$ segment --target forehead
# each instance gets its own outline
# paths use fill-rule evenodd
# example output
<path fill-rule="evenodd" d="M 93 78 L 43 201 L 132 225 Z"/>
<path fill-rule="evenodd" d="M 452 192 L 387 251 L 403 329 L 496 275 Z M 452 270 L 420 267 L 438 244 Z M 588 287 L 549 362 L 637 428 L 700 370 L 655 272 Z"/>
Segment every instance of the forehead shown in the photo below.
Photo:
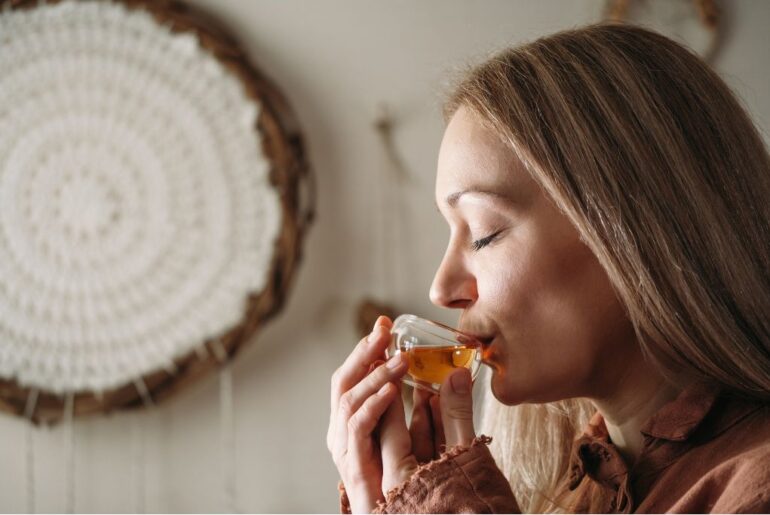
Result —
<path fill-rule="evenodd" d="M 436 196 L 440 200 L 458 191 L 466 189 L 478 189 L 499 192 L 503 194 L 522 193 L 529 190 L 533 183 L 523 165 L 513 152 L 492 129 L 487 126 L 471 111 L 464 107 L 460 107 L 453 116 L 446 128 L 439 153 L 436 183 Z"/>

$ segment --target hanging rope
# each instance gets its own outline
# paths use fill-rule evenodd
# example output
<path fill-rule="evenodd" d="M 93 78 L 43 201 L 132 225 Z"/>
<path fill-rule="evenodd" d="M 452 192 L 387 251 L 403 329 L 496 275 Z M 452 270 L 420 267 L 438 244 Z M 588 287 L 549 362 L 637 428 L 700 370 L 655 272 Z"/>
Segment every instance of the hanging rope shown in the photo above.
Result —
<path fill-rule="evenodd" d="M 392 284 L 389 280 L 393 273 L 394 264 L 390 258 L 390 253 L 388 249 L 389 240 L 388 213 L 388 204 L 390 197 L 387 191 L 391 182 L 390 173 L 390 167 L 387 163 L 377 167 L 375 178 L 375 186 L 374 191 L 377 202 L 374 215 L 375 219 L 374 224 L 376 231 L 375 259 L 377 264 L 377 271 L 375 285 L 376 291 L 381 300 L 386 299 L 391 302 L 393 298 Z M 392 122 L 389 111 L 386 105 L 382 104 L 378 107 L 379 113 L 374 125 L 380 139 L 381 143 L 385 143 L 385 152 L 389 141 Z"/>
<path fill-rule="evenodd" d="M 396 148 L 393 136 L 395 125 L 395 121 L 387 104 L 380 104 L 379 113 L 374 125 L 385 153 L 385 163 L 384 170 L 378 174 L 378 192 L 380 201 L 378 223 L 380 231 L 380 240 L 379 259 L 384 261 L 385 265 L 380 267 L 382 290 L 391 302 L 400 292 L 403 282 L 405 260 L 411 251 L 405 243 L 408 226 L 404 211 L 405 205 L 406 186 L 409 179 L 409 174 L 406 166 Z"/>
<path fill-rule="evenodd" d="M 65 479 L 66 491 L 65 511 L 70 514 L 75 513 L 75 440 L 73 419 L 74 411 L 74 393 L 68 393 L 65 399 L 64 412 L 64 437 L 65 459 Z"/>
<path fill-rule="evenodd" d="M 34 412 L 36 407 L 38 396 L 38 389 L 31 389 L 28 394 L 24 414 L 24 418 L 28 420 L 26 427 L 25 441 L 26 451 L 26 491 L 27 513 L 35 513 L 35 473 L 34 466 L 35 456 L 34 447 L 35 427 L 33 421 Z"/>
<path fill-rule="evenodd" d="M 401 185 L 407 182 L 408 174 L 402 160 L 396 151 L 392 135 L 394 122 L 388 107 L 385 103 L 378 105 L 378 112 L 373 124 L 384 153 L 384 159 L 376 159 L 382 164 L 375 169 L 369 189 L 375 198 L 374 209 L 368 209 L 366 213 L 373 213 L 370 226 L 374 228 L 373 255 L 373 275 L 368 268 L 365 275 L 376 294 L 362 299 L 356 307 L 356 327 L 359 335 L 364 336 L 369 333 L 374 322 L 379 315 L 384 315 L 394 318 L 400 313 L 391 304 L 401 293 L 404 260 L 410 249 L 404 247 L 404 242 L 411 240 L 405 236 L 409 229 L 405 222 L 403 190 Z"/>

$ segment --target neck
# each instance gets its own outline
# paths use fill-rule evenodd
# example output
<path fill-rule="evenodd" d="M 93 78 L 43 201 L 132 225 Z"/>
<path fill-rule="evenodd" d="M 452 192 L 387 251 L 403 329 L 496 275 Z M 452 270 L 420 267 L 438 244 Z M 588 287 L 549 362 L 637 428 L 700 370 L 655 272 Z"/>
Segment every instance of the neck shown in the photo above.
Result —
<path fill-rule="evenodd" d="M 601 395 L 591 399 L 604 418 L 611 441 L 617 447 L 629 466 L 633 465 L 642 450 L 643 440 L 641 429 L 650 417 L 666 404 L 676 398 L 681 391 L 669 383 L 643 360 L 640 356 L 611 387 L 607 395 Z"/>

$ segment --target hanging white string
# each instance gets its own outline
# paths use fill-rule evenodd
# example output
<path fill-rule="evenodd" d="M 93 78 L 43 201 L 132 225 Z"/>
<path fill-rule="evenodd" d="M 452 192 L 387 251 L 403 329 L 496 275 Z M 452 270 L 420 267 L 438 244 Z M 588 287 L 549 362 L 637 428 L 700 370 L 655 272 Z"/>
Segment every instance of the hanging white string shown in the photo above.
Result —
<path fill-rule="evenodd" d="M 65 500 L 66 513 L 75 513 L 75 440 L 73 419 L 74 411 L 74 394 L 70 393 L 66 396 L 64 408 L 64 438 L 65 460 L 65 488 L 66 502 Z"/>
<path fill-rule="evenodd" d="M 26 489 L 27 511 L 29 513 L 35 513 L 35 484 L 34 480 L 35 476 L 34 469 L 34 426 L 31 422 L 26 424 L 26 473 Z"/>
<path fill-rule="evenodd" d="M 145 445 L 146 425 L 147 419 L 146 415 L 155 405 L 153 400 L 142 378 L 141 377 L 134 380 L 135 386 L 144 404 L 146 410 L 134 412 L 132 420 L 132 456 L 134 485 L 135 487 L 136 513 L 146 513 L 146 460 Z"/>
<path fill-rule="evenodd" d="M 212 349 L 215 356 L 222 364 L 220 371 L 220 424 L 221 446 L 221 458 L 223 474 L 223 494 L 224 512 L 229 513 L 237 513 L 236 482 L 235 423 L 232 366 L 225 349 L 219 339 L 213 341 Z"/>
<path fill-rule="evenodd" d="M 154 410 L 154 417 L 158 435 L 162 443 L 161 447 L 167 446 L 173 441 L 174 429 L 173 418 L 170 410 L 168 408 L 164 410 Z M 159 478 L 163 481 L 159 486 L 157 502 L 158 506 L 157 512 L 170 512 L 172 492 L 168 482 L 169 474 L 161 474 Z M 165 467 L 160 469 L 164 470 Z"/>
<path fill-rule="evenodd" d="M 34 467 L 35 455 L 34 449 L 35 427 L 33 421 L 33 417 L 37 402 L 38 396 L 38 389 L 31 389 L 28 394 L 27 400 L 25 408 L 24 417 L 28 422 L 26 425 L 26 487 L 27 513 L 35 513 L 35 471 Z"/>
<path fill-rule="evenodd" d="M 138 393 L 144 404 L 148 408 L 154 406 L 154 403 L 147 387 L 142 378 L 136 378 L 133 382 Z"/>
<path fill-rule="evenodd" d="M 135 490 L 134 496 L 136 501 L 135 510 L 136 513 L 145 513 L 145 493 L 144 470 L 144 437 L 142 425 L 140 421 L 141 413 L 138 411 L 132 414 L 132 474 Z"/>

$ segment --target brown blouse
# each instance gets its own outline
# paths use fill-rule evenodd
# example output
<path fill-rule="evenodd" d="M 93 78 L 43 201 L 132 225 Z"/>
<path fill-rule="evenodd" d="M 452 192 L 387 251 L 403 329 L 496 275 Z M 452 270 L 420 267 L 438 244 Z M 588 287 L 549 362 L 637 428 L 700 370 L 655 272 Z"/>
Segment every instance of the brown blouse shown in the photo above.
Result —
<path fill-rule="evenodd" d="M 648 512 L 725 513 L 770 513 L 770 404 L 733 396 L 713 386 L 698 383 L 683 391 L 675 400 L 665 405 L 645 423 L 641 431 L 644 436 L 643 449 L 630 469 L 610 440 L 602 415 L 597 412 L 581 436 L 573 443 L 566 486 L 572 491 L 584 482 L 591 482 L 585 493 L 571 509 L 578 513 L 594 511 L 612 513 Z M 483 436 L 475 439 L 470 447 L 452 449 L 437 460 L 424 465 L 407 481 L 390 491 L 374 513 L 520 513 L 508 482 L 496 465 L 486 445 L 491 439 Z M 350 513 L 344 488 L 340 485 L 341 512 Z M 604 501 L 599 507 L 590 504 L 598 498 Z M 600 497 L 594 494 L 602 489 Z"/>

